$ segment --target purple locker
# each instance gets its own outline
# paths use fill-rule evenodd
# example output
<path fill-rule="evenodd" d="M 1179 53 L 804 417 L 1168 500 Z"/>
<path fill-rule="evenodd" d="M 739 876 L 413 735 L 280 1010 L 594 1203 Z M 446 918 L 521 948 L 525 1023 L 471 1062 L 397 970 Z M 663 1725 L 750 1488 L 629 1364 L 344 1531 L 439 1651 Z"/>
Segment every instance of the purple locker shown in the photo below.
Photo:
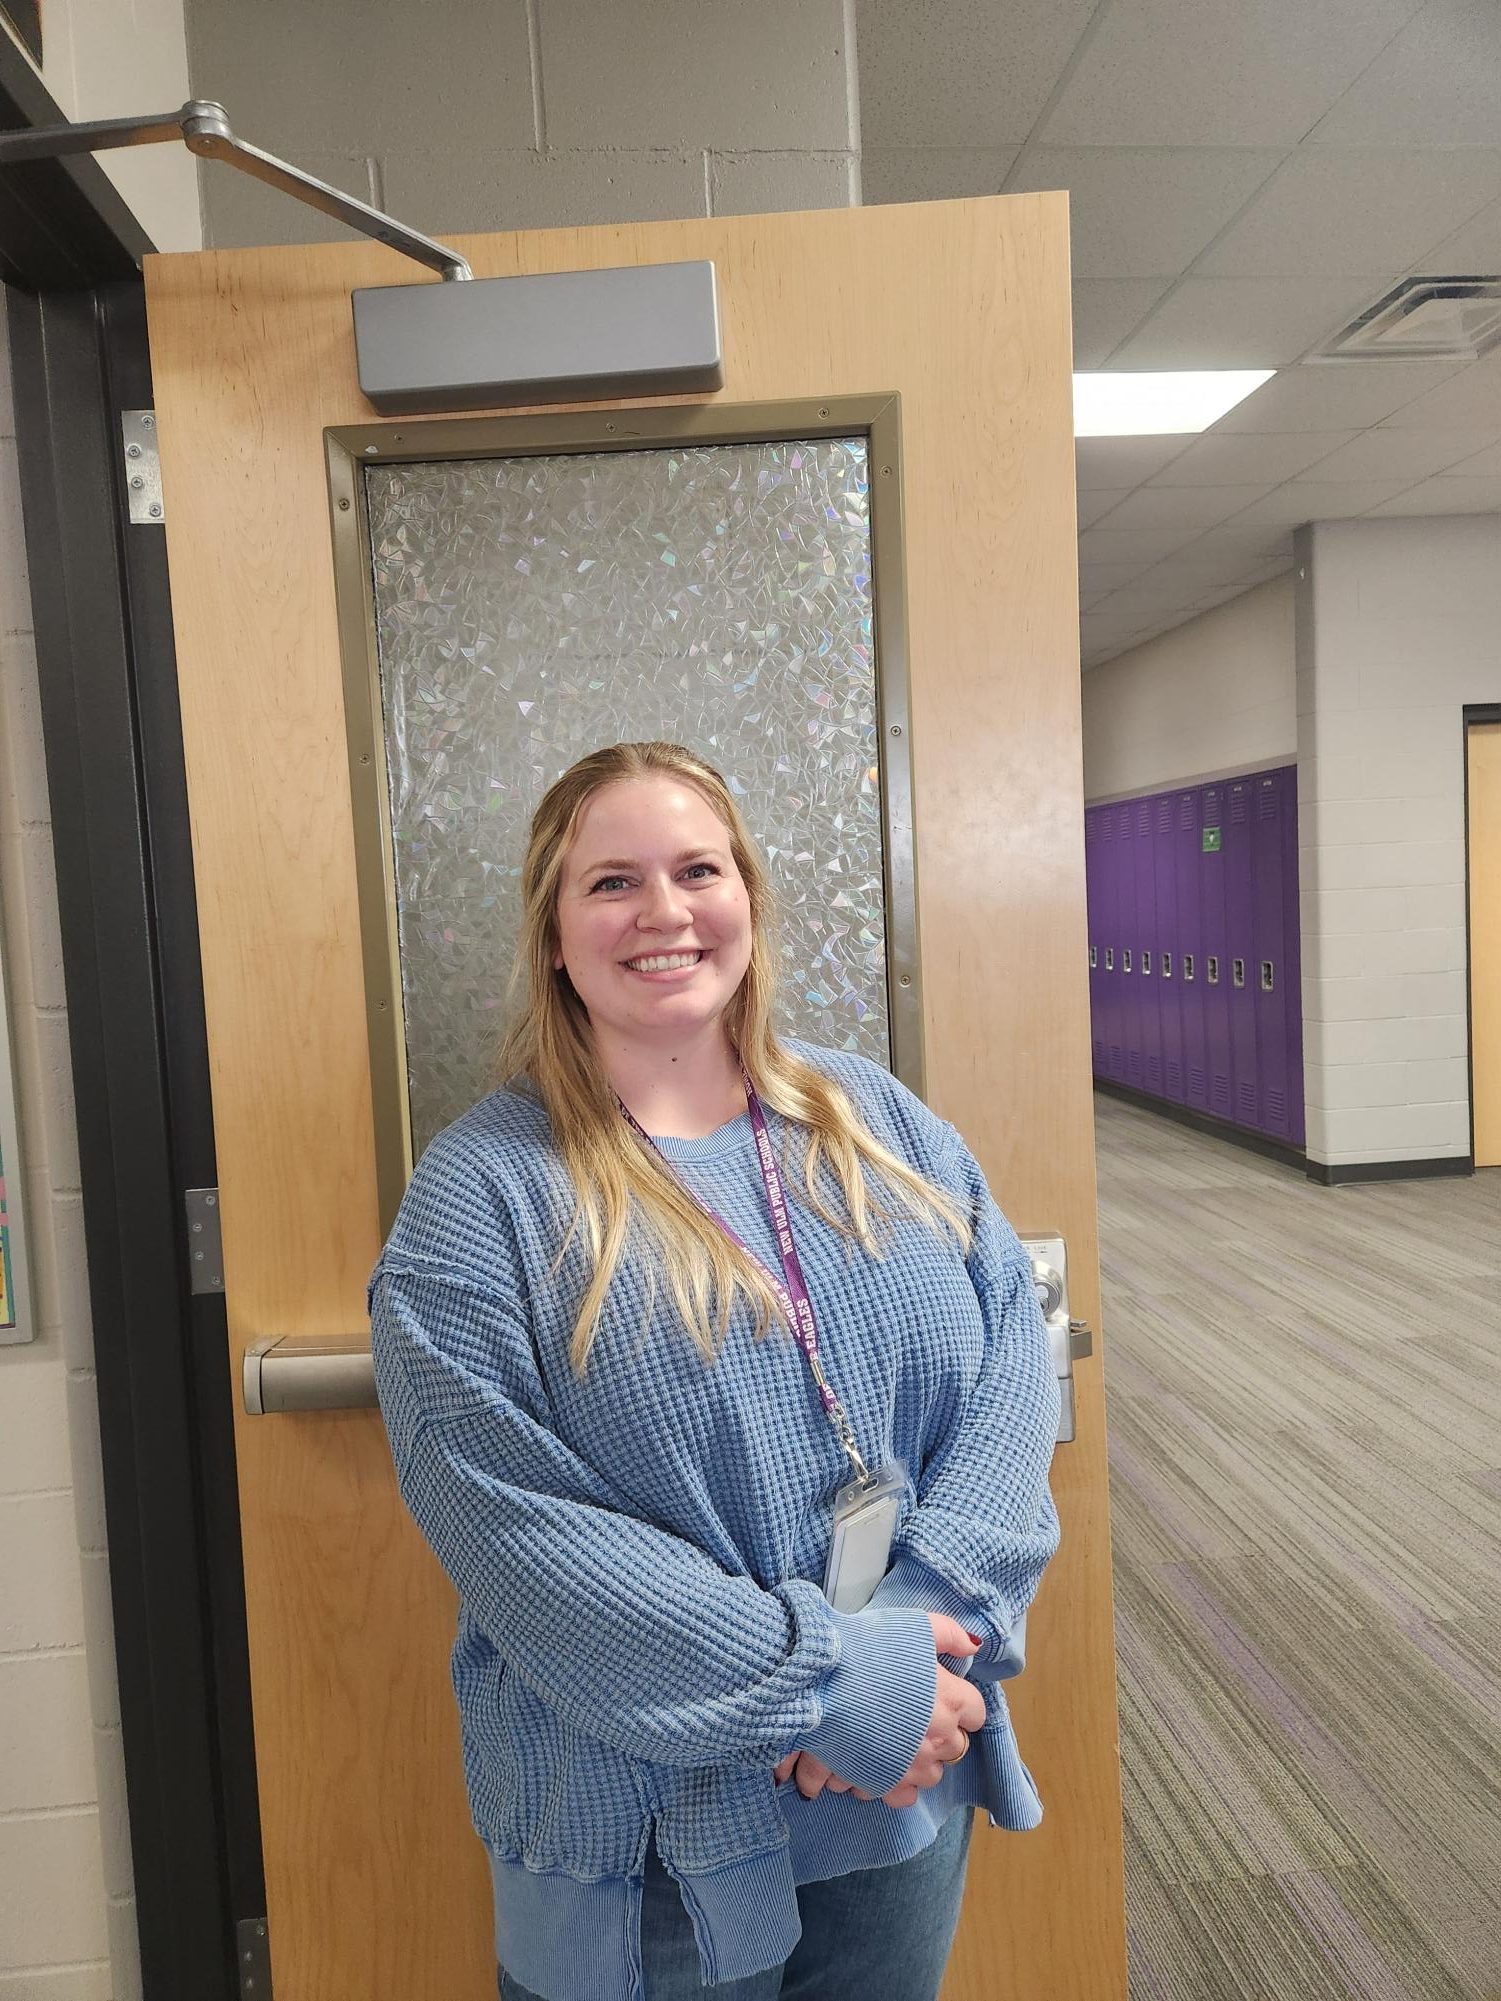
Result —
<path fill-rule="evenodd" d="M 1201 794 L 1195 789 L 1176 794 L 1174 842 L 1177 888 L 1178 965 L 1175 970 L 1182 1027 L 1184 1074 L 1184 1102 L 1195 1110 L 1209 1111 L 1209 1096 L 1200 884 L 1204 865 L 1201 849 Z"/>
<path fill-rule="evenodd" d="M 1255 1129 L 1262 1126 L 1261 1094 L 1257 1063 L 1256 964 L 1254 942 L 1255 892 L 1252 844 L 1256 787 L 1252 779 L 1235 779 L 1226 784 L 1227 811 L 1224 834 L 1231 1053 L 1232 1109 L 1229 1116 L 1238 1124 Z"/>
<path fill-rule="evenodd" d="M 1179 924 L 1175 840 L 1176 800 L 1174 794 L 1161 794 L 1154 803 L 1154 864 L 1157 887 L 1156 953 L 1153 976 L 1156 983 L 1162 1047 L 1163 1094 L 1170 1102 L 1185 1103 L 1183 1036 L 1178 957 Z"/>
<path fill-rule="evenodd" d="M 1109 932 L 1110 868 L 1113 846 L 1110 840 L 1109 807 L 1092 808 L 1093 844 L 1090 854 L 1092 893 L 1091 937 L 1095 944 L 1096 962 L 1092 978 L 1093 1031 L 1097 1044 L 1096 1075 L 1109 1076 L 1109 996 L 1106 971 L 1106 940 Z"/>
<path fill-rule="evenodd" d="M 1143 1068 L 1136 975 L 1138 890 L 1135 835 L 1137 801 L 1119 806 L 1117 824 L 1119 878 L 1118 933 L 1116 960 L 1118 1001 L 1124 1082 L 1137 1089 L 1143 1088 Z"/>
<path fill-rule="evenodd" d="M 1203 963 L 1202 972 L 1208 1082 L 1208 1111 L 1227 1120 L 1233 1117 L 1227 936 L 1227 909 L 1224 842 L 1227 801 L 1223 785 L 1205 786 L 1202 797 L 1200 888 Z"/>
<path fill-rule="evenodd" d="M 1101 944 L 1101 974 L 1106 1035 L 1106 1075 L 1114 1081 L 1124 1081 L 1121 1013 L 1118 983 L 1120 904 L 1122 894 L 1121 871 L 1120 808 L 1112 805 L 1103 809 L 1102 826 L 1105 892 Z"/>
<path fill-rule="evenodd" d="M 1088 986 L 1090 1002 L 1092 1069 L 1095 1076 L 1103 1076 L 1105 1048 L 1103 1029 L 1101 986 L 1102 957 L 1099 947 L 1103 886 L 1101 867 L 1101 825 L 1100 808 L 1086 809 L 1084 819 L 1088 956 Z"/>
<path fill-rule="evenodd" d="M 1156 895 L 1154 842 L 1155 802 L 1149 797 L 1134 802 L 1134 869 L 1136 889 L 1135 927 L 1130 941 L 1133 951 L 1135 1003 L 1140 1060 L 1140 1088 L 1154 1095 L 1162 1095 L 1162 1059 L 1161 1028 L 1157 1005 L 1155 971 L 1156 931 Z"/>
<path fill-rule="evenodd" d="M 1251 981 L 1256 1022 L 1256 1057 L 1260 1105 L 1256 1126 L 1281 1140 L 1291 1138 L 1290 1058 L 1285 1000 L 1287 979 L 1284 838 L 1287 770 L 1259 773 L 1251 782 L 1252 816 L 1253 924 Z"/>
<path fill-rule="evenodd" d="M 1285 1032 L 1288 1055 L 1289 1139 L 1300 1148 L 1306 1144 L 1303 1062 L 1303 1030 L 1301 980 L 1301 924 L 1297 772 L 1295 765 L 1284 770 L 1282 825 L 1283 829 L 1284 932 L 1283 951 L 1288 967 L 1284 983 Z"/>

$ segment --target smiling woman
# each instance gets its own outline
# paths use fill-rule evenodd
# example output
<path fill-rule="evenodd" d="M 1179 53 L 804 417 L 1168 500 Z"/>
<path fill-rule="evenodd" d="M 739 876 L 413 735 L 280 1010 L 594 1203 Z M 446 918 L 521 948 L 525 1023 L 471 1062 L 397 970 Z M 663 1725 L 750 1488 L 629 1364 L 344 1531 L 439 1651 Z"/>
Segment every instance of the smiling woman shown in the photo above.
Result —
<path fill-rule="evenodd" d="M 780 1039 L 773 1025 L 776 956 L 767 876 L 721 774 L 679 745 L 641 742 L 599 750 L 564 772 L 537 807 L 525 863 L 516 1014 L 499 1059 L 503 1085 L 435 1140 L 420 1160 L 370 1287 L 375 1372 L 404 1497 L 462 1595 L 454 1663 L 474 1818 L 491 1858 L 503 1996 L 639 2001 L 667 2001 L 728 1980 L 750 2001 L 779 1994 L 785 1967 L 828 2000 L 934 2001 L 958 1915 L 970 1807 L 1018 1829 L 1041 1817 L 998 1683 L 1021 1667 L 1024 1614 L 1058 1538 L 1047 1480 L 1058 1393 L 1027 1260 L 956 1131 L 870 1060 Z M 900 1929 L 848 1931 L 843 1902 L 801 1891 L 879 1869 L 869 1890 Z"/>

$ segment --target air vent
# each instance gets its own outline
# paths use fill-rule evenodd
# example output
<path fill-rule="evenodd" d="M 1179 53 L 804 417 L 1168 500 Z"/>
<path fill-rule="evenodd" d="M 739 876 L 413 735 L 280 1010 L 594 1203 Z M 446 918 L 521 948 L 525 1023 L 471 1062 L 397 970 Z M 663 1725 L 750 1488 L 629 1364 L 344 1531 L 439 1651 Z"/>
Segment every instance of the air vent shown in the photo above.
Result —
<path fill-rule="evenodd" d="M 1460 361 L 1475 360 L 1501 341 L 1501 276 L 1464 277 L 1409 277 L 1381 298 L 1319 352 L 1317 360 L 1446 358 Z"/>

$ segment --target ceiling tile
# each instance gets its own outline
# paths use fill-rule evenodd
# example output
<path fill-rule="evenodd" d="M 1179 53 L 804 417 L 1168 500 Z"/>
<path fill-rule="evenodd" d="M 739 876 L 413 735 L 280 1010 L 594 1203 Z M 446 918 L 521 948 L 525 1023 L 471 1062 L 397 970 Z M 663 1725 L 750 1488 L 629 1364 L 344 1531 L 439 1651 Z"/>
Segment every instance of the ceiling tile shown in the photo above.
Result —
<path fill-rule="evenodd" d="M 1446 475 L 1432 478 L 1410 488 L 1399 496 L 1371 510 L 1371 517 L 1501 512 L 1501 476 L 1474 478 Z"/>
<path fill-rule="evenodd" d="M 1244 513 L 1196 538 L 1185 550 L 1185 559 L 1197 564 L 1223 561 L 1235 563 L 1247 571 L 1262 561 L 1292 554 L 1291 530 L 1275 524 L 1259 524 L 1247 522 Z"/>
<path fill-rule="evenodd" d="M 1181 434 L 1167 436 L 1090 438 L 1078 440 L 1075 447 L 1078 488 L 1085 492 L 1106 489 L 1130 489 L 1160 471 L 1182 452 L 1192 440 Z"/>
<path fill-rule="evenodd" d="M 1095 6 L 1095 0 L 1008 0 L 1003 10 L 985 0 L 946 0 L 940 12 L 903 0 L 858 0 L 858 63 L 861 130 L 865 142 L 879 146 L 920 145 L 937 134 L 961 132 L 980 145 L 1020 144 L 1032 129 Z"/>
<path fill-rule="evenodd" d="M 1357 434 L 1348 433 L 1204 434 L 1152 480 L 1154 486 L 1197 487 L 1245 486 L 1265 489 L 1297 475 Z"/>
<path fill-rule="evenodd" d="M 1218 436 L 1230 433 L 1358 430 L 1381 421 L 1405 403 L 1452 376 L 1461 364 L 1387 360 L 1300 364 L 1281 371 L 1215 425 L 1209 435 Z"/>
<path fill-rule="evenodd" d="M 1464 365 L 1460 371 L 1440 385 L 1398 408 L 1382 424 L 1383 429 L 1463 428 L 1471 426 L 1487 434 L 1501 422 L 1501 351 L 1496 351 L 1480 361 Z"/>
<path fill-rule="evenodd" d="M 1480 275 L 1501 273 L 1501 201 L 1483 210 L 1449 238 L 1425 252 L 1423 262 L 1426 272 L 1439 275 Z"/>
<path fill-rule="evenodd" d="M 1080 490 L 1077 496 L 1078 525 L 1081 531 L 1089 527 L 1112 509 L 1131 489 L 1125 486 L 1090 491 Z"/>
<path fill-rule="evenodd" d="M 1110 528 L 1193 528 L 1206 529 L 1232 516 L 1269 489 L 1269 485 L 1157 485 L 1143 485 L 1121 502 L 1108 516 Z"/>
<path fill-rule="evenodd" d="M 1501 477 L 1501 443 L 1493 443 L 1472 456 L 1456 462 L 1445 470 L 1454 476 L 1465 478 L 1478 478 Z"/>
<path fill-rule="evenodd" d="M 863 205 L 967 198 L 1000 193 L 1019 148 L 1012 146 L 999 149 L 971 148 L 889 148 L 864 146 L 861 153 L 861 197 Z"/>
<path fill-rule="evenodd" d="M 1501 17 L 1494 0 L 1432 0 L 1388 43 L 1309 135 L 1313 143 L 1330 145 L 1399 144 L 1501 145 Z"/>
<path fill-rule="evenodd" d="M 1473 455 L 1487 440 L 1467 430 L 1403 430 L 1380 428 L 1367 431 L 1319 461 L 1316 477 L 1321 481 L 1374 480 L 1406 477 L 1411 483 L 1452 467 L 1460 460 Z"/>
<path fill-rule="evenodd" d="M 1086 280 L 1074 283 L 1072 298 L 1075 368 L 1088 370 L 1100 367 L 1120 343 L 1137 328 L 1166 289 L 1171 280 L 1155 279 Z"/>
<path fill-rule="evenodd" d="M 1501 150 L 1471 148 L 1430 151 L 1303 149 L 1291 156 L 1195 268 L 1204 275 L 1232 277 L 1343 277 L 1384 270 L 1397 275 L 1501 193 Z"/>
<path fill-rule="evenodd" d="M 1389 280 L 1380 274 L 1360 280 L 1186 278 L 1168 295 L 1141 328 L 1111 357 L 1112 366 L 1126 368 L 1274 367 L 1296 361 L 1310 348 L 1322 342 L 1382 293 Z"/>
<path fill-rule="evenodd" d="M 1309 521 L 1351 518 L 1398 494 L 1413 481 L 1397 477 L 1339 482 L 1316 479 L 1289 481 L 1247 508 L 1233 524 L 1245 531 L 1286 531 Z"/>
<path fill-rule="evenodd" d="M 1277 150 L 1166 149 L 1093 147 L 1078 149 L 1042 147 L 1028 154 L 1014 188 L 1028 190 L 1063 188 L 1071 194 L 1072 269 L 1079 277 L 1177 277 L 1275 169 L 1282 154 Z"/>
<path fill-rule="evenodd" d="M 1134 580 L 1145 572 L 1143 562 L 1083 562 L 1080 566 L 1081 585 L 1093 592 L 1109 591 Z"/>
<path fill-rule="evenodd" d="M 1259 146 L 1293 146 L 1416 12 L 1415 0 L 1226 0 L 1131 0 L 1106 11 L 1039 135 L 1047 144 Z"/>
<path fill-rule="evenodd" d="M 1167 530 L 1113 530 L 1102 526 L 1085 531 L 1079 538 L 1080 562 L 1111 562 L 1136 560 L 1146 564 L 1154 563 L 1171 554 L 1192 538 L 1191 532 Z"/>

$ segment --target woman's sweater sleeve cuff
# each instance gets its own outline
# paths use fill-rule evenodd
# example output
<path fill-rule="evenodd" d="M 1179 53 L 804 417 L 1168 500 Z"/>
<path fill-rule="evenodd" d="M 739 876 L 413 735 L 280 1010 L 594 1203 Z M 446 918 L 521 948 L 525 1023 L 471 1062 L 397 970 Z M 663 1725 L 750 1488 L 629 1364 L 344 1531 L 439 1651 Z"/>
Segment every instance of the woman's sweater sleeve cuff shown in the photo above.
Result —
<path fill-rule="evenodd" d="M 937 1686 L 937 1660 L 931 1625 L 923 1611 L 907 1607 L 891 1607 L 851 1614 L 831 1613 L 841 1641 L 840 1655 L 824 1682 L 822 1720 L 795 1748 L 810 1750 L 841 1778 L 877 1798 L 902 1780 L 923 1742 L 932 1718 Z"/>
<path fill-rule="evenodd" d="M 910 1605 L 948 1615 L 983 1642 L 977 1654 L 954 1659 L 942 1656 L 945 1667 L 978 1683 L 1013 1678 L 1025 1667 L 1026 1615 L 1024 1611 L 1009 1629 L 998 1629 L 993 1621 L 921 1559 L 905 1551 L 899 1554 L 871 1597 L 867 1610 Z"/>

